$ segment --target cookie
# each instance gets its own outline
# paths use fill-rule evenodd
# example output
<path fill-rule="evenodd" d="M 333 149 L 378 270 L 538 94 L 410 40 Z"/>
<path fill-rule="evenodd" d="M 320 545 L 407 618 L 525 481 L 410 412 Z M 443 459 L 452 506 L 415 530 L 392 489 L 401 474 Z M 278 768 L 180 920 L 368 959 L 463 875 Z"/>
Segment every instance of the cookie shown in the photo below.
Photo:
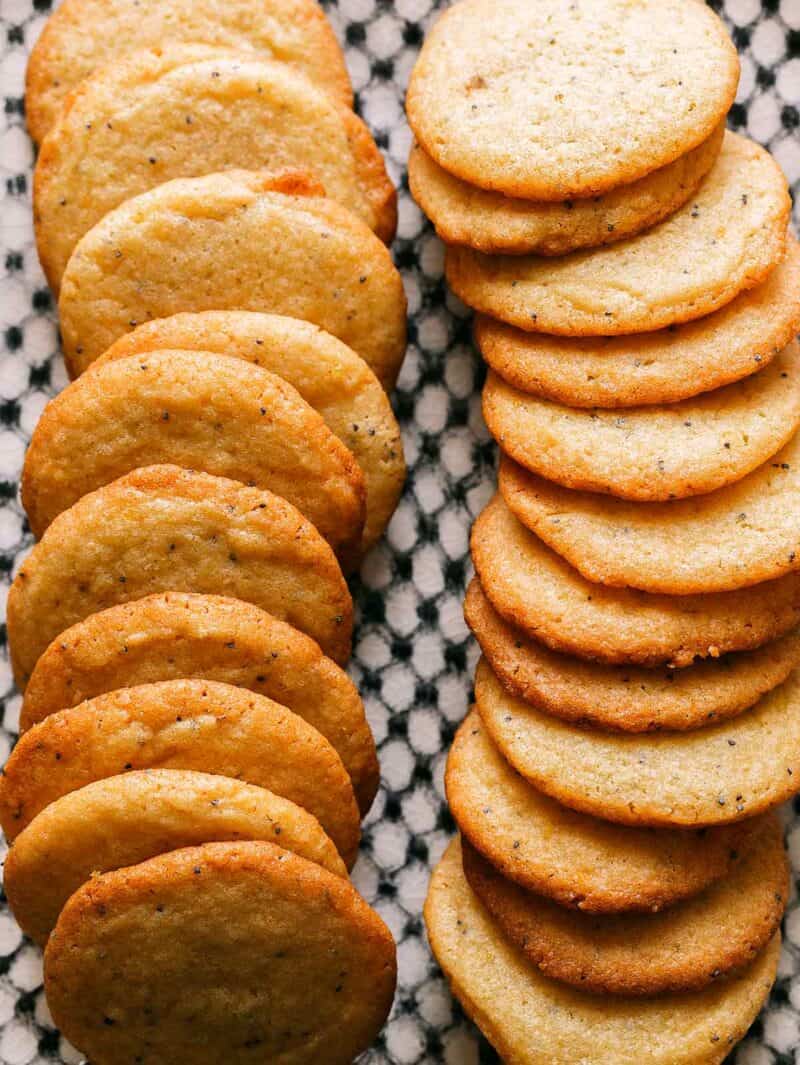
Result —
<path fill-rule="evenodd" d="M 465 617 L 491 669 L 509 694 L 568 722 L 633 733 L 694 729 L 732 717 L 754 704 L 764 694 L 783 682 L 792 670 L 800 666 L 800 631 L 792 632 L 757 649 L 702 661 L 683 669 L 649 669 L 633 666 L 608 666 L 556 653 L 504 621 L 492 606 L 475 577 L 469 585 L 465 601 Z M 23 714 L 36 677 L 36 670 L 26 692 Z"/>
<path fill-rule="evenodd" d="M 608 1065 L 720 1065 L 757 1016 L 775 980 L 780 951 L 780 933 L 776 935 L 749 968 L 735 978 L 699 991 L 667 997 L 599 997 L 544 977 L 506 938 L 469 887 L 461 863 L 459 841 L 452 843 L 433 874 L 425 907 L 425 919 L 431 947 L 461 1005 L 509 1065 L 568 1065 L 600 1061 Z"/>
<path fill-rule="evenodd" d="M 545 976 L 591 993 L 638 996 L 699 990 L 750 965 L 779 928 L 789 893 L 789 873 L 781 826 L 771 814 L 731 873 L 694 898 L 656 914 L 593 915 L 576 914 L 505 879 L 464 840 L 462 844 L 464 871 L 469 885 L 507 937 Z"/>
<path fill-rule="evenodd" d="M 800 538 L 797 521 L 797 495 L 800 482 L 800 439 L 797 435 L 780 452 L 742 480 L 706 496 L 664 503 L 636 503 L 570 491 L 531 475 L 505 458 L 501 464 L 500 485 L 504 498 L 518 518 L 590 580 L 613 586 L 635 587 L 654 593 L 685 595 L 727 592 L 778 579 L 800 567 Z"/>
<path fill-rule="evenodd" d="M 6 766 L 0 786 L 0 820 L 7 838 L 12 841 L 49 804 L 89 783 L 132 770 L 157 768 L 194 770 L 232 778 L 263 787 L 302 807 L 317 818 L 350 869 L 355 859 L 360 835 L 359 815 L 350 780 L 334 747 L 314 728 L 291 711 L 266 697 L 225 684 L 202 680 L 171 680 L 113 691 L 51 715 L 22 736 Z"/>
<path fill-rule="evenodd" d="M 483 660 L 476 674 L 476 704 L 484 723 L 503 756 L 532 785 L 563 804 L 593 816 L 628 825 L 691 827 L 723 824 L 759 814 L 787 800 L 800 789 L 800 675 L 796 672 L 752 707 L 731 720 L 696 731 L 635 736 L 586 729 L 555 718 L 508 694 Z"/>
<path fill-rule="evenodd" d="M 256 605 L 312 637 L 328 655 L 341 665 L 349 656 L 352 628 L 352 599 L 331 548 L 292 505 L 269 492 L 228 480 L 167 465 L 139 469 L 84 497 L 55 520 L 21 566 L 8 596 L 8 633 L 15 678 L 23 690 L 38 658 L 58 634 L 97 611 L 158 592 L 181 591 L 228 595 Z"/>
<path fill-rule="evenodd" d="M 227 0 L 223 6 L 211 0 L 172 0 L 167 7 L 158 0 L 66 0 L 49 18 L 34 47 L 28 63 L 25 96 L 27 125 L 33 139 L 39 142 L 57 120 L 67 96 L 100 66 L 117 63 L 136 50 L 162 46 L 165 41 L 250 50 L 285 62 L 304 73 L 343 105 L 352 106 L 352 89 L 341 49 L 319 5 L 311 0 Z"/>
<path fill-rule="evenodd" d="M 174 178 L 201 176 L 247 164 L 309 171 L 323 184 L 327 195 L 351 210 L 384 240 L 391 241 L 396 227 L 396 194 L 370 132 L 350 108 L 338 103 L 301 73 L 286 65 L 247 52 L 236 53 L 197 45 L 170 45 L 138 52 L 96 72 L 70 95 L 69 104 L 41 144 L 34 179 L 34 215 L 39 256 L 50 285 L 56 290 L 75 245 L 104 215 L 130 198 Z"/>
<path fill-rule="evenodd" d="M 568 6 L 558 0 L 463 0 L 440 18 L 429 33 L 411 77 L 406 102 L 409 121 L 419 142 L 441 167 L 469 183 L 511 195 L 548 202 L 597 195 L 639 179 L 685 154 L 710 136 L 733 103 L 739 76 L 738 56 L 720 21 L 708 8 L 681 0 L 646 0 L 633 6 L 623 0 L 597 0 Z"/>
<path fill-rule="evenodd" d="M 574 407 L 623 407 L 676 402 L 729 384 L 764 368 L 800 332 L 800 245 L 790 234 L 787 239 L 787 257 L 761 284 L 741 294 L 724 307 L 698 321 L 648 334 L 615 338 L 571 338 L 524 332 L 485 316 L 476 317 L 475 337 L 483 356 L 494 371 L 516 388 Z"/>
<path fill-rule="evenodd" d="M 613 824 L 570 810 L 538 791 L 510 767 L 490 739 L 479 715 L 473 711 L 459 729 L 447 759 L 446 788 L 451 810 L 462 834 L 502 875 L 524 888 L 573 908 L 591 913 L 654 912 L 693 896 L 729 873 L 748 843 L 758 822 L 746 822 L 704 830 L 646 829 Z"/>
<path fill-rule="evenodd" d="M 446 276 L 456 294 L 470 307 L 525 330 L 568 336 L 602 336 L 646 332 L 704 317 L 762 281 L 784 259 L 790 204 L 785 177 L 764 148 L 728 131 L 720 156 L 695 196 L 667 220 L 638 236 L 598 249 L 574 253 L 558 260 L 531 256 L 489 256 L 460 246 L 447 249 Z"/>
<path fill-rule="evenodd" d="M 362 358 L 334 337 L 307 322 L 296 319 L 244 311 L 211 311 L 198 314 L 180 314 L 146 323 L 120 338 L 93 366 L 109 360 L 161 349 L 183 349 L 215 352 L 244 359 L 284 378 L 320 413 L 330 429 L 353 453 L 364 475 L 367 490 L 366 517 L 361 550 L 365 552 L 381 537 L 396 507 L 406 477 L 401 433 L 384 390 Z"/>
<path fill-rule="evenodd" d="M 16 839 L 4 864 L 4 888 L 18 925 L 39 944 L 45 943 L 70 895 L 94 875 L 130 866 L 167 852 L 204 843 L 235 840 L 264 840 L 311 860 L 336 875 L 345 876 L 347 871 L 334 845 L 313 816 L 295 804 L 263 788 L 221 776 L 185 770 L 157 769 L 130 773 L 99 780 L 66 795 L 46 807 Z"/>
<path fill-rule="evenodd" d="M 360 219 L 336 202 L 319 195 L 320 187 L 295 174 L 274 175 L 245 171 L 174 180 L 140 195 L 112 211 L 81 239 L 70 260 L 62 282 L 59 306 L 64 352 L 72 376 L 79 374 L 117 339 L 141 323 L 183 311 L 232 310 L 268 311 L 308 320 L 330 332 L 362 356 L 385 387 L 392 387 L 405 352 L 405 296 L 401 279 L 385 246 Z"/>
<path fill-rule="evenodd" d="M 379 771 L 374 742 L 357 689 L 344 671 L 322 653 L 316 642 L 291 626 L 243 600 L 178 592 L 166 592 L 125 603 L 91 615 L 59 635 L 38 660 L 26 688 L 20 716 L 20 728 L 23 733 L 52 713 L 113 690 L 172 679 L 205 679 L 235 685 L 268 697 L 295 712 L 315 727 L 337 750 L 350 776 L 362 813 L 367 813 L 378 788 Z"/>
<path fill-rule="evenodd" d="M 612 189 L 604 196 L 555 202 L 540 202 L 509 197 L 462 181 L 442 168 L 418 144 L 412 148 L 408 166 L 410 190 L 415 200 L 433 223 L 440 238 L 448 244 L 464 245 L 488 254 L 521 254 L 560 255 L 577 249 L 600 246 L 635 235 L 668 217 L 693 195 L 717 158 L 724 134 L 724 122 L 706 140 L 685 155 L 631 184 Z"/>
<path fill-rule="evenodd" d="M 166 1062 L 190 1062 L 194 1065 L 264 1065 L 280 1061 L 286 1065 L 347 1065 L 369 1046 L 389 1014 L 396 983 L 396 949 L 389 929 L 346 880 L 270 843 L 211 843 L 178 851 L 96 878 L 83 886 L 68 902 L 50 939 L 45 956 L 45 990 L 54 1021 L 67 1038 L 98 1065 L 127 1065 L 139 1057 L 144 1065 Z"/>
<path fill-rule="evenodd" d="M 720 389 L 673 405 L 626 410 L 580 410 L 521 392 L 490 371 L 483 389 L 483 412 L 487 426 L 504 453 L 531 472 L 567 488 L 610 495 L 627 500 L 656 502 L 702 495 L 737 482 L 775 455 L 794 435 L 800 423 L 800 345 L 795 341 L 763 371 Z"/>
<path fill-rule="evenodd" d="M 22 474 L 21 497 L 34 535 L 40 538 L 53 519 L 88 493 L 139 467 L 167 463 L 213 474 L 272 491 L 294 505 L 329 542 L 339 557 L 352 562 L 360 549 L 365 512 L 366 492 L 363 475 L 353 455 L 295 389 L 275 374 L 237 359 L 205 352 L 164 350 L 113 361 L 78 379 L 47 404 L 32 435 Z"/>
<path fill-rule="evenodd" d="M 612 665 L 630 664 L 688 666 L 698 659 L 757 648 L 800 624 L 800 577 L 797 573 L 736 591 L 695 596 L 656 595 L 626 588 L 611 588 L 589 582 L 520 523 L 500 497 L 495 497 L 474 524 L 471 540 L 472 558 L 482 586 L 492 605 L 503 619 L 553 650 Z"/>

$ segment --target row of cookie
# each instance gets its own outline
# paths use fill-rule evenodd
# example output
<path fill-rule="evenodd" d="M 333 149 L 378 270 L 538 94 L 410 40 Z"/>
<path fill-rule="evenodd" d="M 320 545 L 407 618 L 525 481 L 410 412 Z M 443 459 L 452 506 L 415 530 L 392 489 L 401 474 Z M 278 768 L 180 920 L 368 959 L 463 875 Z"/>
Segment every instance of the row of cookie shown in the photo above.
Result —
<path fill-rule="evenodd" d="M 397 502 L 404 472 L 400 435 L 387 398 L 403 356 L 405 331 L 403 287 L 384 244 L 395 233 L 396 195 L 371 135 L 350 109 L 352 95 L 340 50 L 320 9 L 312 2 L 216 4 L 67 0 L 45 28 L 28 68 L 28 122 L 40 144 L 33 207 L 40 258 L 59 301 L 65 356 L 74 383 L 46 407 L 27 454 L 21 495 L 38 542 L 20 570 L 9 597 L 8 630 L 15 675 L 24 692 L 21 739 L 5 769 L 0 796 L 3 828 L 13 844 L 4 877 L 7 894 L 23 928 L 44 944 L 47 999 L 58 1026 L 99 1065 L 135 1060 L 333 1060 L 346 1063 L 369 1045 L 391 1007 L 397 966 L 392 935 L 346 880 L 379 779 L 375 747 L 358 694 L 341 667 L 349 655 L 354 607 L 343 575 L 380 536 Z M 230 170 L 243 161 L 270 172 Z"/>

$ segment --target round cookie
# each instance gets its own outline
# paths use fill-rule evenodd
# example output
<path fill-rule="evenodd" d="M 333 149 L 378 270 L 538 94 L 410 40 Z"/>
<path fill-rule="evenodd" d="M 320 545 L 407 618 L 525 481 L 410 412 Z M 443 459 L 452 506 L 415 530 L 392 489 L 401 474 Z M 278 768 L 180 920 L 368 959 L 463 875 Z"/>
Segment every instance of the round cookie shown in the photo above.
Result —
<path fill-rule="evenodd" d="M 590 4 L 565 4 L 559 0 L 462 0 L 438 20 L 426 39 L 410 80 L 406 103 L 409 121 L 419 142 L 441 167 L 470 184 L 525 198 L 552 201 L 596 195 L 634 181 L 680 157 L 710 136 L 733 102 L 739 75 L 738 56 L 719 19 L 708 8 L 681 0 L 646 0 L 633 6 L 621 0 L 595 0 Z"/>
<path fill-rule="evenodd" d="M 167 463 L 228 478 L 271 491 L 293 504 L 318 530 L 342 558 L 352 561 L 361 545 L 366 493 L 363 475 L 352 453 L 326 426 L 321 416 L 288 384 L 276 375 L 236 359 L 204 352 L 158 351 L 113 361 L 76 380 L 47 404 L 36 426 L 26 454 L 21 487 L 22 501 L 35 536 L 40 537 L 54 518 L 90 492 L 139 467 Z"/>
<path fill-rule="evenodd" d="M 234 685 L 267 696 L 299 715 L 318 730 L 337 750 L 350 776 L 362 814 L 368 812 L 379 785 L 379 770 L 374 740 L 357 689 L 345 672 L 323 653 L 311 638 L 248 602 L 224 597 L 167 591 L 116 606 L 91 615 L 60 634 L 39 658 L 26 688 L 20 716 L 20 730 L 24 732 L 53 713 L 110 691 L 166 680 L 203 679 Z"/>
<path fill-rule="evenodd" d="M 569 336 L 607 336 L 650 331 L 703 317 L 762 281 L 784 259 L 790 204 L 785 177 L 764 148 L 728 131 L 720 156 L 695 196 L 667 220 L 638 236 L 598 249 L 573 253 L 560 259 L 526 256 L 489 256 L 460 246 L 447 249 L 446 276 L 456 295 L 472 308 L 525 330 Z"/>
<path fill-rule="evenodd" d="M 698 658 L 716 658 L 729 652 L 752 650 L 786 633 L 800 623 L 800 575 L 796 573 L 736 591 L 695 596 L 654 595 L 627 588 L 610 588 L 589 582 L 531 533 L 513 514 L 500 496 L 496 496 L 475 522 L 471 539 L 472 556 L 482 587 L 495 610 L 508 622 L 553 650 L 612 665 L 630 664 L 688 666 Z"/>
<path fill-rule="evenodd" d="M 339 340 L 308 322 L 297 319 L 246 311 L 210 311 L 196 314 L 184 313 L 142 324 L 119 340 L 91 366 L 102 365 L 105 361 L 160 349 L 210 351 L 243 359 L 283 377 L 321 415 L 330 429 L 351 450 L 364 474 L 367 489 L 366 518 L 362 544 L 364 553 L 378 541 L 394 512 L 405 480 L 405 465 L 400 430 L 385 392 L 365 361 Z"/>
<path fill-rule="evenodd" d="M 284 62 L 301 71 L 345 106 L 352 105 L 352 89 L 344 58 L 331 27 L 316 0 L 227 0 L 223 6 L 214 0 L 171 0 L 168 6 L 157 0 L 65 0 L 48 20 L 33 49 L 28 64 L 25 91 L 27 125 L 33 139 L 39 143 L 58 118 L 65 100 L 95 69 L 109 63 L 116 63 L 135 50 L 162 46 L 165 41 L 249 50 Z"/>
<path fill-rule="evenodd" d="M 693 195 L 717 158 L 724 134 L 724 122 L 703 142 L 687 154 L 633 183 L 610 190 L 605 196 L 554 202 L 542 202 L 513 198 L 462 181 L 442 168 L 418 145 L 413 146 L 409 161 L 409 185 L 413 197 L 433 223 L 440 238 L 448 244 L 464 245 L 488 254 L 524 254 L 559 255 L 582 248 L 600 246 L 635 235 L 668 217 Z"/>
<path fill-rule="evenodd" d="M 335 749 L 319 732 L 293 712 L 265 697 L 233 686 L 202 680 L 173 680 L 110 692 L 50 716 L 23 735 L 7 763 L 0 785 L 0 820 L 7 838 L 12 841 L 49 804 L 87 784 L 131 770 L 157 769 L 185 769 L 229 777 L 271 790 L 314 815 L 335 844 L 349 869 L 356 859 L 361 825 L 349 777 Z"/>
<path fill-rule="evenodd" d="M 638 503 L 575 492 L 535 477 L 504 457 L 500 471 L 500 491 L 517 518 L 580 571 L 589 580 L 611 586 L 636 587 L 648 592 L 675 595 L 723 593 L 772 581 L 800 568 L 800 539 L 797 504 L 800 475 L 800 437 L 796 436 L 780 452 L 741 481 L 699 498 L 657 503 Z"/>
<path fill-rule="evenodd" d="M 771 814 L 729 876 L 718 881 L 699 896 L 656 914 L 592 915 L 574 913 L 505 879 L 466 842 L 462 841 L 464 870 L 468 883 L 511 942 L 546 976 L 592 993 L 635 996 L 699 990 L 744 968 L 764 949 L 779 927 L 789 893 L 789 871 L 780 823 Z"/>
<path fill-rule="evenodd" d="M 787 239 L 787 257 L 761 284 L 742 293 L 724 307 L 698 321 L 648 334 L 615 338 L 571 338 L 524 332 L 480 314 L 475 320 L 475 337 L 484 358 L 495 372 L 517 388 L 572 407 L 621 407 L 678 402 L 697 394 L 717 389 L 763 369 L 800 332 L 800 246 L 791 233 Z"/>
<path fill-rule="evenodd" d="M 504 621 L 492 606 L 475 577 L 469 585 L 465 601 L 465 617 L 491 669 L 509 694 L 563 720 L 610 730 L 637 733 L 665 730 L 679 731 L 697 728 L 732 717 L 753 705 L 764 694 L 783 682 L 800 663 L 800 631 L 796 630 L 757 649 L 702 661 L 682 669 L 649 669 L 633 666 L 610 666 L 556 653 Z M 26 701 L 33 685 L 33 677 L 26 692 Z"/>
<path fill-rule="evenodd" d="M 139 469 L 82 498 L 54 521 L 23 563 L 9 592 L 7 613 L 8 635 L 15 678 L 23 690 L 39 656 L 62 631 L 100 610 L 157 592 L 180 591 L 227 595 L 253 603 L 315 639 L 324 652 L 341 665 L 349 656 L 352 628 L 352 598 L 330 546 L 294 507 L 276 495 L 226 479 L 165 465 Z"/>
<path fill-rule="evenodd" d="M 476 674 L 475 692 L 478 711 L 503 756 L 532 785 L 565 805 L 593 816 L 628 825 L 691 827 L 723 824 L 757 815 L 784 802 L 800 789 L 800 675 L 796 672 L 747 711 L 726 722 L 696 731 L 636 736 L 590 730 L 559 720 L 508 694 L 483 660 Z"/>
<path fill-rule="evenodd" d="M 759 821 L 745 822 L 705 830 L 649 829 L 628 827 L 590 817 L 567 808 L 538 791 L 511 768 L 490 739 L 479 715 L 473 710 L 458 731 L 448 756 L 446 775 L 447 798 L 461 833 L 502 875 L 524 888 L 552 899 L 562 905 L 593 913 L 654 912 L 693 896 L 728 873 L 743 851 Z"/>
<path fill-rule="evenodd" d="M 84 885 L 68 902 L 48 943 L 45 958 L 45 990 L 55 1023 L 97 1065 L 127 1065 L 141 1055 L 143 1062 L 190 1062 L 194 1065 L 263 1065 L 279 1061 L 285 1065 L 347 1065 L 369 1046 L 389 1014 L 396 983 L 396 950 L 390 931 L 346 880 L 270 843 L 211 843 L 163 855 L 127 869 L 105 874 Z"/>
<path fill-rule="evenodd" d="M 720 389 L 673 405 L 626 410 L 575 409 L 519 391 L 490 370 L 483 391 L 483 413 L 487 426 L 504 453 L 531 472 L 567 488 L 610 495 L 627 500 L 656 502 L 706 494 L 740 480 L 775 454 L 793 437 L 800 422 L 800 345 L 795 341 L 763 371 Z"/>
<path fill-rule="evenodd" d="M 22 930 L 39 944 L 45 943 L 69 897 L 94 875 L 130 866 L 167 852 L 210 842 L 262 839 L 317 863 L 335 875 L 346 876 L 346 870 L 337 850 L 314 817 L 297 805 L 262 788 L 221 776 L 183 770 L 158 769 L 129 773 L 96 781 L 59 799 L 45 808 L 15 840 L 4 865 L 4 889 L 15 917 Z"/>
<path fill-rule="evenodd" d="M 75 244 L 108 212 L 134 196 L 174 178 L 201 176 L 247 164 L 301 170 L 316 176 L 328 195 L 358 216 L 385 241 L 391 241 L 396 227 L 396 194 L 370 132 L 350 108 L 338 103 L 301 73 L 284 64 L 245 52 L 239 53 L 198 46 L 168 44 L 164 47 L 138 52 L 96 72 L 70 95 L 69 104 L 42 143 L 34 178 L 34 215 L 39 256 L 50 284 L 56 291 Z"/>
<path fill-rule="evenodd" d="M 505 937 L 469 887 L 463 871 L 458 840 L 452 843 L 433 874 L 424 912 L 430 945 L 462 1006 L 509 1065 L 573 1065 L 577 1062 L 601 1062 L 612 1065 L 720 1065 L 757 1016 L 775 980 L 780 950 L 779 933 L 742 975 L 698 992 L 646 998 L 598 997 L 544 977 Z"/>
<path fill-rule="evenodd" d="M 105 216 L 76 246 L 62 280 L 59 308 L 65 357 L 72 376 L 79 374 L 117 339 L 143 322 L 184 311 L 231 310 L 268 311 L 308 320 L 336 336 L 363 357 L 387 389 L 393 385 L 405 352 L 406 300 L 401 279 L 386 247 L 360 219 L 336 202 L 319 195 L 320 187 L 298 174 L 273 175 L 246 171 L 229 172 L 171 181 L 133 198 Z"/>

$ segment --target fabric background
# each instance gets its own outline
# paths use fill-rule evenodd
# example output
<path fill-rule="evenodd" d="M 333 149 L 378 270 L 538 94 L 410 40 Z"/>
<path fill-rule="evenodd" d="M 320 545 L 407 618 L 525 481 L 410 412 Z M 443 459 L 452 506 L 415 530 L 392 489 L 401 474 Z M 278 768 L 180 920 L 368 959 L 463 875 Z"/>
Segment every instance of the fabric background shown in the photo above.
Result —
<path fill-rule="evenodd" d="M 461 601 L 470 570 L 467 545 L 470 525 L 494 490 L 494 449 L 480 415 L 481 364 L 470 343 L 470 316 L 443 284 L 442 247 L 408 195 L 404 169 L 411 139 L 403 112 L 404 90 L 423 35 L 439 4 L 431 0 L 329 0 L 325 5 L 344 46 L 361 113 L 374 132 L 401 189 L 399 235 L 394 249 L 409 299 L 410 345 L 394 400 L 402 428 L 410 472 L 405 493 L 385 541 L 373 551 L 353 585 L 359 615 L 351 673 L 360 686 L 380 750 L 383 786 L 367 824 L 354 882 L 390 926 L 398 942 L 400 983 L 391 1021 L 365 1061 L 372 1065 L 483 1065 L 499 1060 L 453 1003 L 425 942 L 421 914 L 429 874 L 454 828 L 443 800 L 442 775 L 447 747 L 468 706 L 476 652 L 462 618 Z M 0 599 L 3 611 L 9 582 L 32 540 L 16 496 L 25 444 L 46 401 L 67 383 L 59 351 L 55 311 L 34 251 L 30 199 L 33 153 L 23 122 L 23 83 L 27 56 L 53 4 L 50 0 L 0 0 L 0 71 L 3 105 L 0 128 L 2 243 L 0 266 Z M 770 148 L 798 193 L 800 179 L 800 0 L 728 0 L 711 4 L 726 18 L 742 57 L 742 79 L 730 124 Z M 23 938 L 3 903 L 0 912 L 0 1064 L 80 1063 L 81 1057 L 53 1030 L 41 988 L 41 953 Z M 737 1065 L 787 1065 L 800 1062 L 800 914 L 794 886 L 778 983 L 766 1009 L 731 1059 Z M 3 625 L 0 658 L 0 762 L 4 761 L 15 740 L 20 700 L 11 682 Z M 795 873 L 800 867 L 800 803 L 784 812 Z"/>

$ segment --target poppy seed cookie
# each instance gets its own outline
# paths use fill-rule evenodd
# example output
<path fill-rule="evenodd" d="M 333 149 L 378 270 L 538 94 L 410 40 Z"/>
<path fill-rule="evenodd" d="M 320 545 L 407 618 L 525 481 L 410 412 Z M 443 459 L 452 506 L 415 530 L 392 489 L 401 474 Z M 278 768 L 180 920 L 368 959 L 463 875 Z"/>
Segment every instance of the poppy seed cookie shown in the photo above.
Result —
<path fill-rule="evenodd" d="M 185 1062 L 194 1065 L 265 1065 L 279 1061 L 285 1065 L 348 1065 L 370 1045 L 389 1014 L 396 983 L 396 949 L 389 929 L 346 880 L 267 842 L 217 843 L 176 851 L 91 880 L 70 899 L 48 944 L 45 957 L 45 991 L 57 1026 L 97 1065 L 127 1065 L 144 1052 L 144 1063 Z"/>
<path fill-rule="evenodd" d="M 138 49 L 161 46 L 165 41 L 250 50 L 280 60 L 300 70 L 346 106 L 352 105 L 352 89 L 342 53 L 331 27 L 315 0 L 227 0 L 223 6 L 213 0 L 171 0 L 168 6 L 158 0 L 65 0 L 48 20 L 30 55 L 25 89 L 27 122 L 32 138 L 39 143 L 57 119 L 67 95 L 97 68 L 112 63 Z"/>
<path fill-rule="evenodd" d="M 352 627 L 352 599 L 333 552 L 316 530 L 291 504 L 269 492 L 245 486 L 234 481 L 165 465 L 139 469 L 84 497 L 56 519 L 22 565 L 9 592 L 7 621 L 14 676 L 23 689 L 38 658 L 61 632 L 99 610 L 158 592 L 181 591 L 228 595 L 255 604 L 311 636 L 330 657 L 341 664 L 349 657 Z"/>
<path fill-rule="evenodd" d="M 322 866 L 335 875 L 346 876 L 346 869 L 333 843 L 313 816 L 294 803 L 260 787 L 225 777 L 187 770 L 159 769 L 127 773 L 99 780 L 66 795 L 47 806 L 15 840 L 4 865 L 4 888 L 18 925 L 35 941 L 44 945 L 69 897 L 83 884 L 97 874 L 123 868 L 173 850 L 227 840 L 261 840 L 275 844 Z"/>
<path fill-rule="evenodd" d="M 350 776 L 362 813 L 367 813 L 378 788 L 379 771 L 375 745 L 358 691 L 346 673 L 321 651 L 313 640 L 285 622 L 242 600 L 194 593 L 166 592 L 126 602 L 91 615 L 60 634 L 39 658 L 25 690 L 19 726 L 23 733 L 51 714 L 107 692 L 165 680 L 204 679 L 242 687 L 268 697 L 296 713 L 323 734 L 337 750 Z"/>

